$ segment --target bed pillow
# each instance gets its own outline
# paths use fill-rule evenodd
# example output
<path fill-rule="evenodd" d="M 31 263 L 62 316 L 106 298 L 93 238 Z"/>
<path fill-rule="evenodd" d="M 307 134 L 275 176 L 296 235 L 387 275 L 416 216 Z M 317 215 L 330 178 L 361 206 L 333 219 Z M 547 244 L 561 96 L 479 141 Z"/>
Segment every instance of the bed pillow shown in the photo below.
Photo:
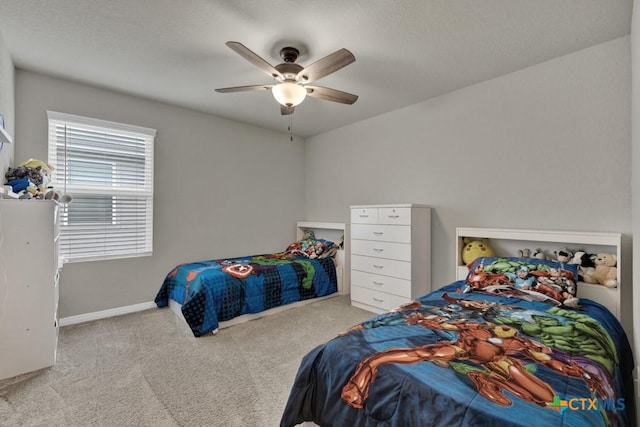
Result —
<path fill-rule="evenodd" d="M 331 241 L 323 239 L 307 238 L 292 243 L 286 248 L 285 253 L 289 256 L 301 256 L 312 259 L 319 258 L 325 258 L 330 256 L 334 256 L 337 251 L 338 247 Z"/>
<path fill-rule="evenodd" d="M 465 292 L 478 291 L 505 294 L 528 300 L 538 300 L 547 301 L 553 304 L 577 309 L 579 300 L 576 296 L 576 284 L 578 277 L 578 264 L 561 263 L 556 261 L 533 258 L 499 257 L 481 257 L 473 261 L 469 266 L 469 271 L 465 281 Z"/>

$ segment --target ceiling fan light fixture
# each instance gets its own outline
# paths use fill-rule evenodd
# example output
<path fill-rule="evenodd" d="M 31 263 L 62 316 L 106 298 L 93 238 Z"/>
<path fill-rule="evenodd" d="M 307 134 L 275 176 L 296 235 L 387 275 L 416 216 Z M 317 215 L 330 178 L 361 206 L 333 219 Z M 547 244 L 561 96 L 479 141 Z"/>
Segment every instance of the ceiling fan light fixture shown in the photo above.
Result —
<path fill-rule="evenodd" d="M 283 106 L 291 108 L 301 103 L 306 96 L 307 92 L 303 86 L 291 81 L 284 81 L 284 82 L 277 84 L 272 87 L 272 93 L 275 99 Z"/>

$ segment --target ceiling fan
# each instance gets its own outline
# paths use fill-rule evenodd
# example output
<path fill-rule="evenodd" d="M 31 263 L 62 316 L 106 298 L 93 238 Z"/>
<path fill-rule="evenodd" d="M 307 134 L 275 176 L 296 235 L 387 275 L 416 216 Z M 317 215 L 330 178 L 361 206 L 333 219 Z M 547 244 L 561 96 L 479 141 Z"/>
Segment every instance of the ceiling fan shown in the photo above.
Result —
<path fill-rule="evenodd" d="M 242 86 L 215 89 L 217 93 L 225 93 L 267 90 L 271 90 L 274 97 L 281 105 L 281 115 L 292 114 L 296 105 L 300 104 L 307 95 L 320 99 L 346 104 L 352 104 L 358 99 L 356 95 L 330 88 L 312 85 L 307 85 L 337 71 L 355 61 L 354 55 L 348 50 L 343 48 L 313 63 L 307 67 L 303 67 L 295 62 L 300 54 L 299 50 L 293 47 L 285 47 L 280 50 L 280 55 L 284 62 L 280 64 L 273 66 L 241 43 L 229 40 L 226 45 L 247 60 L 276 80 L 274 84 Z"/>

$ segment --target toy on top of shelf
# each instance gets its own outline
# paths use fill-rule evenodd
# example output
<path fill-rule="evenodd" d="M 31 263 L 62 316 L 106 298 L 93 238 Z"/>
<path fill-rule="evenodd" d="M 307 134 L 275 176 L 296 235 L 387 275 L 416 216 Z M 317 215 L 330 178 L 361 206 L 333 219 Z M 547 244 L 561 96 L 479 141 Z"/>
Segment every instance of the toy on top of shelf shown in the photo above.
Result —
<path fill-rule="evenodd" d="M 464 238 L 463 241 L 465 245 L 462 250 L 461 257 L 463 262 L 468 265 L 472 262 L 479 257 L 492 257 L 496 255 L 488 243 L 488 239 L 485 238 L 477 240 L 479 239 Z"/>
<path fill-rule="evenodd" d="M 518 252 L 518 256 L 522 258 L 527 258 L 531 257 L 531 251 L 529 248 L 525 248 L 523 249 L 519 249 Z"/>
<path fill-rule="evenodd" d="M 555 259 L 555 261 L 563 263 L 571 263 L 572 259 L 573 259 L 574 255 L 573 251 L 565 247 L 565 248 L 562 249 L 558 251 L 554 251 Z"/>
<path fill-rule="evenodd" d="M 618 286 L 617 273 L 617 258 L 614 254 L 604 253 L 598 253 L 594 259 L 595 268 L 594 268 L 592 273 L 590 272 L 583 274 L 583 278 L 585 282 L 595 284 L 601 284 L 609 288 L 614 288 Z"/>
<path fill-rule="evenodd" d="M 568 263 L 575 264 L 579 264 L 579 271 L 578 269 L 579 276 L 579 280 L 584 281 L 584 275 L 586 274 L 593 275 L 595 269 L 595 265 L 593 259 L 597 256 L 588 253 L 580 248 L 579 250 L 575 252 L 572 260 Z"/>
<path fill-rule="evenodd" d="M 29 159 L 21 163 L 15 168 L 9 167 L 5 174 L 6 184 L 12 187 L 12 191 L 19 194 L 19 198 L 36 198 L 40 199 L 44 198 L 46 192 L 51 178 L 50 176 L 53 171 L 53 167 L 42 161 L 35 159 Z"/>
<path fill-rule="evenodd" d="M 535 258 L 545 260 L 549 259 L 542 249 L 538 248 L 534 250 L 533 253 L 532 257 Z"/>
<path fill-rule="evenodd" d="M 581 249 L 579 249 L 574 253 L 572 259 L 568 262 L 572 264 L 577 264 L 583 267 L 593 267 L 595 266 L 592 259 L 592 255 Z"/>

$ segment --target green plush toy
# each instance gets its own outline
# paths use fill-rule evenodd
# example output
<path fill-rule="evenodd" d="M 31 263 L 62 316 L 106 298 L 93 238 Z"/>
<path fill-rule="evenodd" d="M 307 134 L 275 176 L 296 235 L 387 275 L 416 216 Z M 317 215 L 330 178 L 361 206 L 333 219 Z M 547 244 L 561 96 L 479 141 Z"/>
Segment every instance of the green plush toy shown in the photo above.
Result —
<path fill-rule="evenodd" d="M 488 239 L 484 238 L 479 240 L 473 240 L 470 238 L 464 238 L 465 245 L 462 250 L 461 257 L 466 266 L 473 262 L 476 258 L 481 257 L 491 257 L 496 256 L 494 252 L 488 244 Z"/>

